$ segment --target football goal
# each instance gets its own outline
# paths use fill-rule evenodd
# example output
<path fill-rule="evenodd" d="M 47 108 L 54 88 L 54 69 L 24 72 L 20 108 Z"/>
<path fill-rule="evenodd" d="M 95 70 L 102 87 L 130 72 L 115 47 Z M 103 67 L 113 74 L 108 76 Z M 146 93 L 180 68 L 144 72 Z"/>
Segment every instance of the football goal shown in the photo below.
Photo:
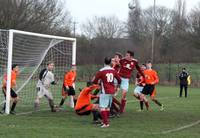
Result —
<path fill-rule="evenodd" d="M 0 91 L 0 98 L 1 108 L 6 102 L 6 113 L 9 115 L 11 98 L 10 99 L 11 77 L 12 64 L 16 64 L 20 67 L 20 72 L 17 78 L 17 86 L 14 91 L 18 94 L 20 100 L 17 105 L 16 110 L 18 112 L 24 112 L 28 111 L 33 110 L 34 100 L 36 96 L 36 84 L 38 80 L 39 72 L 44 68 L 45 68 L 48 61 L 53 61 L 55 64 L 55 68 L 53 72 L 55 77 L 58 81 L 57 85 L 50 88 L 53 94 L 54 98 L 61 99 L 61 91 L 64 72 L 70 68 L 72 64 L 76 64 L 76 39 L 72 38 L 49 35 L 42 34 L 15 30 L 0 30 L 0 86 L 2 87 L 3 83 L 3 79 L 7 76 L 6 91 L 6 98 L 4 98 L 4 94 Z M 41 104 L 48 104 L 44 99 Z"/>

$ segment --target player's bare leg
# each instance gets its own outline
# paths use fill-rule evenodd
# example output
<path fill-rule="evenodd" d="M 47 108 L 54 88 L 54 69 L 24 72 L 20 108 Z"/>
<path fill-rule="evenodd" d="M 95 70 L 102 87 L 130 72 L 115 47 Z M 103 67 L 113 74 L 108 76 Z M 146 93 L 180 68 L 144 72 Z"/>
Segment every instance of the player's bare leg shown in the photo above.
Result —
<path fill-rule="evenodd" d="M 58 110 L 55 106 L 53 100 L 54 99 L 48 99 L 50 108 L 51 108 L 51 112 L 57 112 Z"/>
<path fill-rule="evenodd" d="M 119 106 L 121 106 L 121 104 L 114 96 L 113 98 L 113 102 Z"/>
<path fill-rule="evenodd" d="M 119 117 L 120 105 L 119 107 L 116 103 L 112 102 L 110 110 L 110 115 L 109 116 L 110 118 L 115 117 Z"/>
<path fill-rule="evenodd" d="M 120 110 L 121 104 L 119 100 L 118 102 L 118 99 L 116 97 L 119 91 L 120 90 L 118 86 L 116 84 L 115 89 L 115 94 L 113 95 L 112 102 L 110 110 L 110 116 L 108 117 L 115 117 L 113 116 L 119 117 Z"/>
<path fill-rule="evenodd" d="M 140 101 L 143 101 L 145 104 L 147 110 L 150 111 L 151 111 L 150 107 L 149 106 L 149 102 L 145 95 L 143 94 L 141 94 L 140 97 Z"/>
<path fill-rule="evenodd" d="M 140 100 L 140 98 L 139 94 L 134 93 L 133 95 L 136 99 Z"/>
<path fill-rule="evenodd" d="M 133 96 L 140 101 L 140 109 L 137 111 L 143 111 L 143 104 L 144 104 L 142 100 L 140 100 L 140 95 L 137 93 L 133 93 Z"/>
<path fill-rule="evenodd" d="M 47 99 L 48 100 L 51 111 L 51 112 L 55 112 L 60 111 L 57 109 L 59 108 L 55 106 L 54 102 L 52 97 L 50 96 L 45 95 L 45 96 Z"/>
<path fill-rule="evenodd" d="M 116 117 L 114 116 L 119 117 L 120 110 L 121 104 L 117 99 L 117 97 L 116 99 L 114 95 L 113 97 L 111 106 L 110 111 L 111 115 L 110 113 L 110 117 Z"/>

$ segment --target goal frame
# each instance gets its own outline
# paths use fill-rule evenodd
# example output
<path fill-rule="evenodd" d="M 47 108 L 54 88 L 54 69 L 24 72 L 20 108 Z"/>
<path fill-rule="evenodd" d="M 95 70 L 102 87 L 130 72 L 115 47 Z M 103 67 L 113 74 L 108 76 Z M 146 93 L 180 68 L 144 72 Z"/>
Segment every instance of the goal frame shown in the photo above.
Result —
<path fill-rule="evenodd" d="M 30 32 L 17 30 L 11 29 L 9 30 L 7 31 L 9 31 L 8 46 L 8 51 L 7 68 L 7 78 L 6 89 L 7 87 L 6 92 L 6 107 L 5 112 L 6 114 L 10 114 L 10 98 L 11 100 L 10 96 L 11 80 L 12 61 L 13 51 L 13 39 L 14 33 L 26 35 L 33 36 L 41 37 L 46 38 L 54 39 L 58 39 L 72 41 L 73 45 L 72 43 L 72 65 L 76 65 L 76 38 L 63 37 L 59 36 L 43 34 Z"/>

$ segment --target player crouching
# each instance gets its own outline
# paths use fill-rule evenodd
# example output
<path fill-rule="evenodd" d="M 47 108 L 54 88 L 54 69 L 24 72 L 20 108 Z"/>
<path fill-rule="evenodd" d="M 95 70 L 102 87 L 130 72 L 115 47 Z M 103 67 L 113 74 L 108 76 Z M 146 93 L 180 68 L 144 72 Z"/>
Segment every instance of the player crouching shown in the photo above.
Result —
<path fill-rule="evenodd" d="M 93 86 L 91 82 L 87 82 L 87 87 L 84 88 L 80 93 L 77 99 L 77 101 L 74 109 L 75 109 L 76 114 L 81 116 L 85 115 L 89 115 L 92 111 L 94 118 L 95 119 L 93 119 L 95 123 L 99 123 L 100 122 L 99 119 L 101 119 L 101 116 L 99 112 L 99 104 L 92 104 L 91 99 L 93 98 L 97 98 L 99 97 L 90 93 L 94 92 L 92 91 L 100 88 L 99 85 L 95 85 L 95 83 Z"/>

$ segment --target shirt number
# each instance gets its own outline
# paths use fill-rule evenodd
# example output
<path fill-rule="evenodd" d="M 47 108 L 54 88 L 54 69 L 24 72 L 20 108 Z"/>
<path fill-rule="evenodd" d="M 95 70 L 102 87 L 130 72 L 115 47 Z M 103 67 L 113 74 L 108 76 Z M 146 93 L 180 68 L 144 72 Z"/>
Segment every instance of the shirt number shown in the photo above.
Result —
<path fill-rule="evenodd" d="M 107 80 L 107 82 L 113 82 L 114 78 L 113 73 L 108 73 L 106 74 Z"/>
<path fill-rule="evenodd" d="M 132 69 L 131 68 L 130 64 L 126 64 L 126 68 L 128 69 Z"/>

